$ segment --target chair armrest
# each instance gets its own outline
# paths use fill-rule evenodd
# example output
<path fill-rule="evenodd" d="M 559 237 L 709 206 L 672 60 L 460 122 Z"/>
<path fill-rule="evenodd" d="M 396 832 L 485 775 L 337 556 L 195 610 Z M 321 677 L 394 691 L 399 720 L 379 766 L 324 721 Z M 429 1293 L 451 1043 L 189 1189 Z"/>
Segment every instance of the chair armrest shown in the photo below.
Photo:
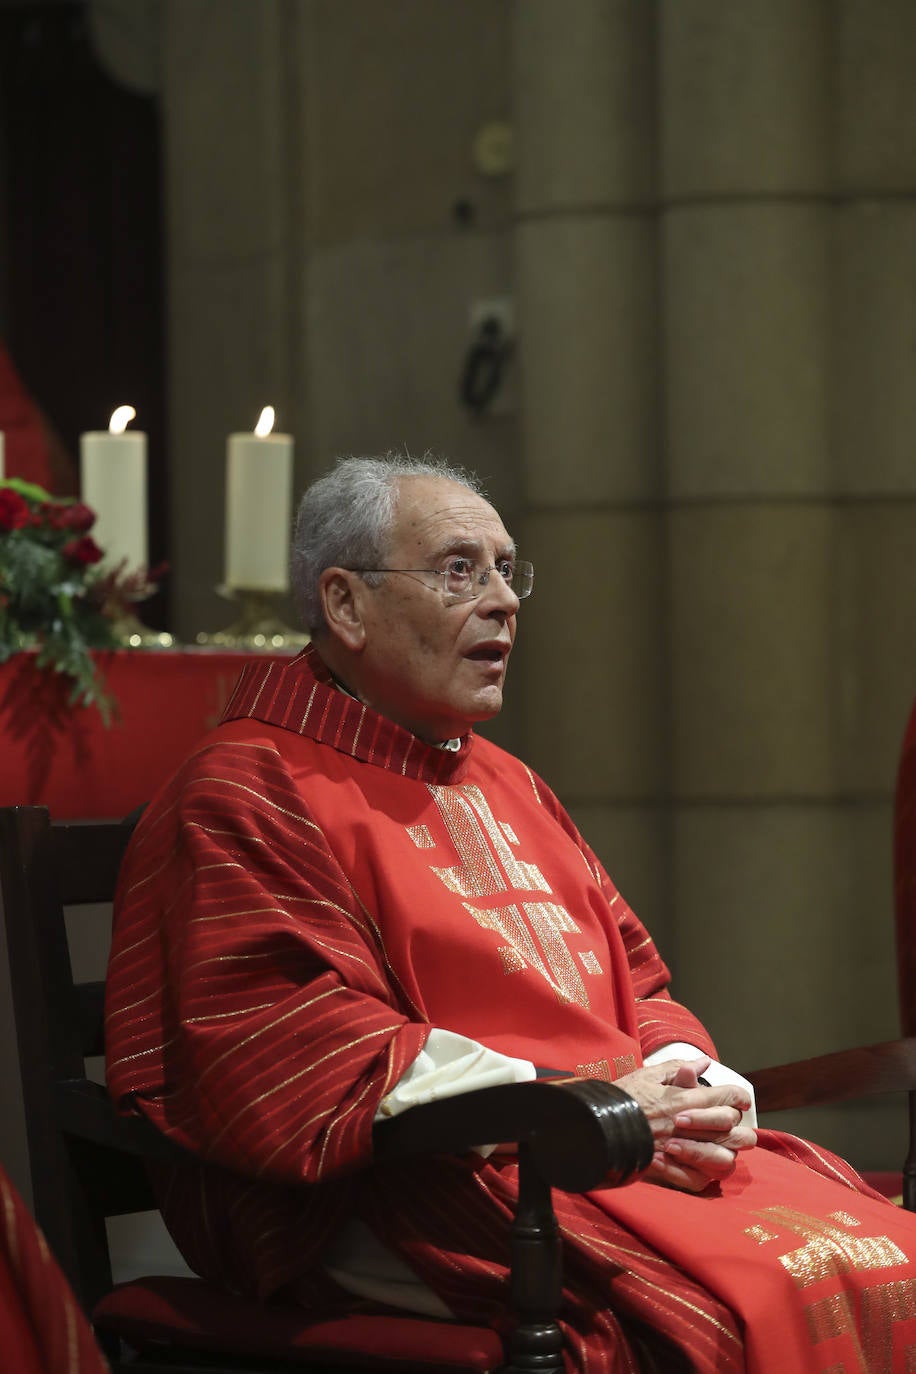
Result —
<path fill-rule="evenodd" d="M 569 1191 L 582 1191 L 600 1183 L 623 1184 L 651 1162 L 653 1145 L 650 1127 L 636 1101 L 616 1086 L 595 1080 L 545 1080 L 483 1089 L 414 1107 L 374 1128 L 374 1157 L 381 1162 L 424 1153 L 460 1153 L 476 1145 L 512 1141 L 529 1145 L 538 1172 L 548 1182 Z M 103 1144 L 149 1161 L 172 1162 L 188 1157 L 188 1152 L 169 1139 L 145 1117 L 119 1115 L 104 1086 L 88 1080 L 72 1080 L 56 1086 L 56 1115 L 65 1134 Z"/>
<path fill-rule="evenodd" d="M 474 1146 L 505 1142 L 527 1143 L 539 1174 L 550 1184 L 568 1191 L 582 1191 L 600 1184 L 623 1184 L 650 1164 L 653 1152 L 652 1134 L 646 1118 L 635 1100 L 615 1085 L 596 1080 L 573 1079 L 526 1082 L 476 1090 L 412 1108 L 391 1119 L 376 1124 L 373 1135 L 376 1161 L 384 1162 L 422 1153 L 461 1152 Z"/>
<path fill-rule="evenodd" d="M 757 1109 L 764 1112 L 832 1103 L 881 1093 L 916 1091 L 916 1038 L 911 1037 L 832 1053 L 805 1060 L 757 1070 L 745 1075 L 754 1086 Z"/>
<path fill-rule="evenodd" d="M 88 1079 L 76 1079 L 57 1083 L 55 1087 L 55 1113 L 61 1129 L 65 1135 L 88 1140 L 148 1160 L 171 1162 L 188 1157 L 188 1152 L 167 1137 L 151 1122 L 140 1115 L 126 1116 L 118 1113 L 105 1087 Z"/>

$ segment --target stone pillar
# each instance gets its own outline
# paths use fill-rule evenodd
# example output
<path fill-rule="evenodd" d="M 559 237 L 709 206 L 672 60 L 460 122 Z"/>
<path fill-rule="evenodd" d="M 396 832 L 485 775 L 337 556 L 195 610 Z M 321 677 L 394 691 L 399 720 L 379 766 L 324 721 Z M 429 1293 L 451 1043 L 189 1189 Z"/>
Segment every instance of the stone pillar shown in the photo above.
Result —
<path fill-rule="evenodd" d="M 916 41 L 916 9 L 904 0 L 888 0 L 876 7 L 863 0 L 843 0 L 834 8 L 834 186 L 837 197 L 831 245 L 834 282 L 830 431 L 838 504 L 836 604 L 838 673 L 835 688 L 838 787 L 847 805 L 850 850 L 853 857 L 852 898 L 857 916 L 849 982 L 851 1029 L 897 1032 L 896 1000 L 889 951 L 892 795 L 901 742 L 916 687 L 916 637 L 913 632 L 913 609 L 916 604 L 916 403 L 913 380 L 916 304 L 913 291 L 916 218 L 916 102 L 911 59 Z M 887 1140 L 900 1139 L 899 1104 L 892 1100 Z"/>
<path fill-rule="evenodd" d="M 163 33 L 163 112 L 167 158 L 170 446 L 175 627 L 181 638 L 192 641 L 197 630 L 219 628 L 232 618 L 231 609 L 214 594 L 223 576 L 222 538 L 226 435 L 253 427 L 264 404 L 277 409 L 278 428 L 293 427 L 290 339 L 295 335 L 297 302 L 288 239 L 290 199 L 296 180 L 287 157 L 287 91 L 283 78 L 288 15 L 280 0 L 222 0 L 217 17 L 209 0 L 167 0 Z"/>
<path fill-rule="evenodd" d="M 527 689 L 527 756 L 559 793 L 629 899 L 657 929 L 665 908 L 659 792 L 664 770 L 662 638 L 662 528 L 659 510 L 656 362 L 656 274 L 652 208 L 654 181 L 653 24 L 652 7 L 614 0 L 578 0 L 574 17 L 550 0 L 525 0 L 514 7 L 514 91 L 517 146 L 516 269 L 522 385 L 522 442 L 527 506 L 524 547 L 539 568 L 535 596 L 523 610 L 520 637 Z"/>
<path fill-rule="evenodd" d="M 842 0 L 836 7 L 835 137 L 834 178 L 838 198 L 832 244 L 835 278 L 831 435 L 841 507 L 840 604 L 844 670 L 840 708 L 840 771 L 844 790 L 886 803 L 916 684 L 916 637 L 913 632 L 913 608 L 916 603 L 916 434 L 914 246 L 916 242 L 916 99 L 911 60 L 916 42 L 916 8 L 905 0 L 886 0 L 877 8 L 862 0 Z"/>
<path fill-rule="evenodd" d="M 876 9 L 861 0 L 828 6 L 816 0 L 663 0 L 660 13 L 661 184 L 673 706 L 674 906 L 678 992 L 706 1018 L 729 1062 L 751 1066 L 895 1034 L 890 851 L 890 798 L 899 743 L 916 680 L 916 654 L 900 608 L 914 601 L 913 547 L 913 492 L 912 293 L 894 289 L 904 269 L 912 277 L 913 95 L 908 66 L 916 16 L 903 1 Z M 851 1116 L 833 1124 L 834 1143 L 863 1159 L 862 1122 Z M 887 143 L 889 108 L 901 136 Z M 825 1140 L 824 1119 L 810 1130 Z"/>

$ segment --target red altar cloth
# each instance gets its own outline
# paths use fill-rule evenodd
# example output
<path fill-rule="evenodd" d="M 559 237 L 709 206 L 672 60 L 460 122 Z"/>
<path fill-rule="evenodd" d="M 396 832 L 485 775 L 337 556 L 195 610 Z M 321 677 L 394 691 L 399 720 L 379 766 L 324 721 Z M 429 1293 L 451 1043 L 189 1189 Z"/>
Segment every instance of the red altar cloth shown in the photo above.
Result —
<path fill-rule="evenodd" d="M 198 738 L 216 723 L 242 666 L 252 658 L 248 653 L 185 649 L 172 651 L 123 650 L 94 654 L 117 705 L 117 712 L 107 728 L 96 707 L 71 709 L 66 707 L 67 681 L 52 673 L 36 671 L 32 654 L 19 654 L 0 666 L 0 804 L 46 804 L 56 820 L 123 816 L 147 800 L 171 774 Z"/>

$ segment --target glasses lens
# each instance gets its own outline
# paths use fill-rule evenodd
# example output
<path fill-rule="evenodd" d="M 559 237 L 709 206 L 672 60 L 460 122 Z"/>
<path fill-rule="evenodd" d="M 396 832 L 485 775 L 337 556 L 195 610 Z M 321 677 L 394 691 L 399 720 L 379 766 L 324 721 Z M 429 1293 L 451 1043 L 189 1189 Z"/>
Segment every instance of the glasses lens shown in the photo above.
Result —
<path fill-rule="evenodd" d="M 523 599 L 530 595 L 533 587 L 534 571 L 533 564 L 524 560 L 516 561 L 510 586 L 519 599 Z"/>
<path fill-rule="evenodd" d="M 456 558 L 449 563 L 443 571 L 443 589 L 449 597 L 455 599 L 465 599 L 475 596 L 479 590 L 477 586 L 477 571 L 473 563 L 464 558 Z"/>

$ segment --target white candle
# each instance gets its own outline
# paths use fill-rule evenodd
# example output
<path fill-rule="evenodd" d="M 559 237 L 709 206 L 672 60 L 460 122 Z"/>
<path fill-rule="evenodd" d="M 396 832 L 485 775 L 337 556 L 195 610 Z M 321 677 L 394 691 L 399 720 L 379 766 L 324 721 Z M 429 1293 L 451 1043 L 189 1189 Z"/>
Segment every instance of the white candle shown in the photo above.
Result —
<path fill-rule="evenodd" d="M 265 407 L 253 433 L 233 433 L 228 436 L 227 450 L 225 519 L 225 582 L 228 587 L 284 592 L 288 587 L 288 552 L 292 507 L 292 473 L 293 441 L 291 435 L 271 433 L 274 417 L 273 408 Z"/>
<path fill-rule="evenodd" d="M 147 435 L 140 431 L 126 431 L 125 426 L 135 413 L 131 407 L 119 407 L 112 415 L 108 432 L 84 432 L 80 439 L 82 500 L 95 511 L 97 519 L 90 533 L 104 553 L 106 565 L 113 567 L 125 561 L 128 571 L 147 566 L 146 462 Z"/>

